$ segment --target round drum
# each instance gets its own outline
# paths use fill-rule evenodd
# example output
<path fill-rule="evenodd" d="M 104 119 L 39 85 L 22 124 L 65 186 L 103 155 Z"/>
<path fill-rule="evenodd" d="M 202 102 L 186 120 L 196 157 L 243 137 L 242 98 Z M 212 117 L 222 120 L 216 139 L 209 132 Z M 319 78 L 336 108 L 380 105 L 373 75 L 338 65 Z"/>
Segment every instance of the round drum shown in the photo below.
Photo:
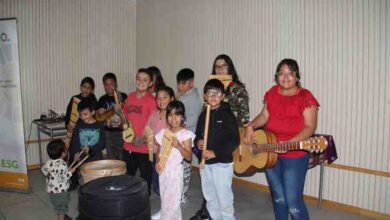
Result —
<path fill-rule="evenodd" d="M 149 196 L 147 184 L 142 178 L 125 175 L 113 176 L 100 178 L 80 186 L 78 193 L 79 197 L 78 208 L 79 206 L 79 213 L 78 220 L 150 220 L 151 216 L 151 212 Z"/>
<path fill-rule="evenodd" d="M 98 178 L 109 176 L 115 176 L 122 175 L 126 174 L 126 163 L 122 161 L 118 160 L 97 160 L 99 161 L 88 162 L 81 166 L 80 171 L 81 176 L 80 183 L 81 185 L 89 182 Z"/>

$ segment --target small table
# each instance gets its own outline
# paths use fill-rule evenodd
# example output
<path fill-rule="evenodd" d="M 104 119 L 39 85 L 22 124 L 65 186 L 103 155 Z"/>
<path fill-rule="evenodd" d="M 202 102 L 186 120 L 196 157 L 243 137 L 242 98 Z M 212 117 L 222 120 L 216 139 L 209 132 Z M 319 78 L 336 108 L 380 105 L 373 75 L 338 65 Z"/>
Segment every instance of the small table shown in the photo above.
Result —
<path fill-rule="evenodd" d="M 310 161 L 309 159 L 308 169 L 314 168 L 315 166 L 320 165 L 320 175 L 319 188 L 318 207 L 321 208 L 322 206 L 322 199 L 323 183 L 324 167 L 324 163 L 325 161 L 329 164 L 333 163 L 338 157 L 335 144 L 332 135 L 322 134 L 316 134 L 311 137 L 318 137 L 322 136 L 326 138 L 328 143 L 328 148 L 327 146 L 326 150 L 320 153 L 312 152 L 310 155 Z"/>
<path fill-rule="evenodd" d="M 61 137 L 66 136 L 67 131 L 65 125 L 65 121 L 63 120 L 34 120 L 33 122 L 37 127 L 38 149 L 39 147 L 39 166 L 41 167 L 43 162 L 42 161 L 42 156 L 41 141 L 42 143 L 41 137 L 41 133 L 48 135 L 50 138 L 50 140 L 52 140 L 56 137 Z"/>

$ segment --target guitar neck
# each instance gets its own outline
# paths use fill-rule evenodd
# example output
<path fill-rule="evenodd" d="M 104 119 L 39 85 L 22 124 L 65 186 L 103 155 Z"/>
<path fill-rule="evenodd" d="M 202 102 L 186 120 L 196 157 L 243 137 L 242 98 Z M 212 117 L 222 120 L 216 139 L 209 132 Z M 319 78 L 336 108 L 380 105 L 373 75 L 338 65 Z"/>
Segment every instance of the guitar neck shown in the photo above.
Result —
<path fill-rule="evenodd" d="M 121 119 L 122 123 L 127 125 L 128 128 L 129 126 L 129 122 L 127 118 L 126 118 L 122 109 L 120 109 L 118 113 Z"/>
<path fill-rule="evenodd" d="M 293 142 L 288 142 L 272 144 L 253 144 L 252 146 L 252 150 L 257 153 L 262 153 L 280 151 L 281 151 L 302 150 L 301 143 L 303 142 L 299 141 L 295 141 Z"/>
<path fill-rule="evenodd" d="M 121 119 L 122 123 L 127 125 L 128 128 L 129 126 L 129 122 L 127 118 L 126 118 L 122 109 L 123 108 L 121 108 L 118 113 Z M 116 104 L 122 105 L 121 98 L 120 99 L 120 94 L 115 88 L 114 90 L 114 99 Z"/>

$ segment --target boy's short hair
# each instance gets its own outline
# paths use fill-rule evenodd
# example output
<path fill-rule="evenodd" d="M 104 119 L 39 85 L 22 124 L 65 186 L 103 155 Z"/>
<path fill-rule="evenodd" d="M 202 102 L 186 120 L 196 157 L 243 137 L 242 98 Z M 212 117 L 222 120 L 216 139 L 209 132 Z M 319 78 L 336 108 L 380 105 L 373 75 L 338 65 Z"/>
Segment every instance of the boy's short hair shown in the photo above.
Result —
<path fill-rule="evenodd" d="M 153 80 L 153 74 L 149 69 L 145 68 L 139 68 L 137 74 L 142 72 L 147 74 L 149 77 L 152 82 Z"/>
<path fill-rule="evenodd" d="M 65 152 L 65 145 L 64 141 L 63 141 L 59 139 L 55 139 L 55 140 L 50 141 L 47 146 L 47 151 L 49 158 L 54 160 L 62 157 L 62 153 Z"/>
<path fill-rule="evenodd" d="M 85 99 L 83 100 L 78 104 L 77 109 L 78 112 L 81 112 L 87 109 L 91 111 L 91 112 L 94 111 L 96 106 L 94 104 L 90 99 Z"/>
<path fill-rule="evenodd" d="M 106 73 L 103 77 L 103 83 L 106 81 L 104 80 L 111 79 L 116 83 L 117 83 L 117 79 L 115 74 L 111 72 Z"/>
<path fill-rule="evenodd" d="M 192 80 L 194 79 L 194 71 L 192 69 L 188 68 L 183 68 L 185 69 L 181 69 L 178 73 L 176 77 L 177 81 L 178 82 Z"/>
<path fill-rule="evenodd" d="M 204 87 L 203 93 L 206 94 L 208 91 L 209 90 L 213 89 L 218 90 L 222 92 L 223 95 L 224 93 L 225 92 L 223 83 L 220 80 L 216 79 L 211 79 L 207 81 Z"/>
<path fill-rule="evenodd" d="M 90 77 L 87 77 L 83 78 L 80 84 L 80 86 L 81 86 L 86 83 L 90 84 L 92 90 L 94 90 L 95 86 L 94 80 Z"/>

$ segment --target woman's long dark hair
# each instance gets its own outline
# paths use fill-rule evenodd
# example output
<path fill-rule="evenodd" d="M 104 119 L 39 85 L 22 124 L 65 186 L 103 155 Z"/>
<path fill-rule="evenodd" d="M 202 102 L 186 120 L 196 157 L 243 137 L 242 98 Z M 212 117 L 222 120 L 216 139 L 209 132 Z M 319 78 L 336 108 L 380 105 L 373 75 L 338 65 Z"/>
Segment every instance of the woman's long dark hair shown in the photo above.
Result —
<path fill-rule="evenodd" d="M 241 85 L 241 86 L 245 87 L 245 84 L 240 81 L 234 65 L 232 60 L 228 55 L 224 54 L 219 54 L 215 59 L 213 63 L 212 70 L 212 75 L 216 75 L 215 69 L 216 61 L 219 60 L 223 59 L 226 63 L 228 67 L 228 74 L 231 75 L 232 75 L 232 81 L 236 83 Z"/>

